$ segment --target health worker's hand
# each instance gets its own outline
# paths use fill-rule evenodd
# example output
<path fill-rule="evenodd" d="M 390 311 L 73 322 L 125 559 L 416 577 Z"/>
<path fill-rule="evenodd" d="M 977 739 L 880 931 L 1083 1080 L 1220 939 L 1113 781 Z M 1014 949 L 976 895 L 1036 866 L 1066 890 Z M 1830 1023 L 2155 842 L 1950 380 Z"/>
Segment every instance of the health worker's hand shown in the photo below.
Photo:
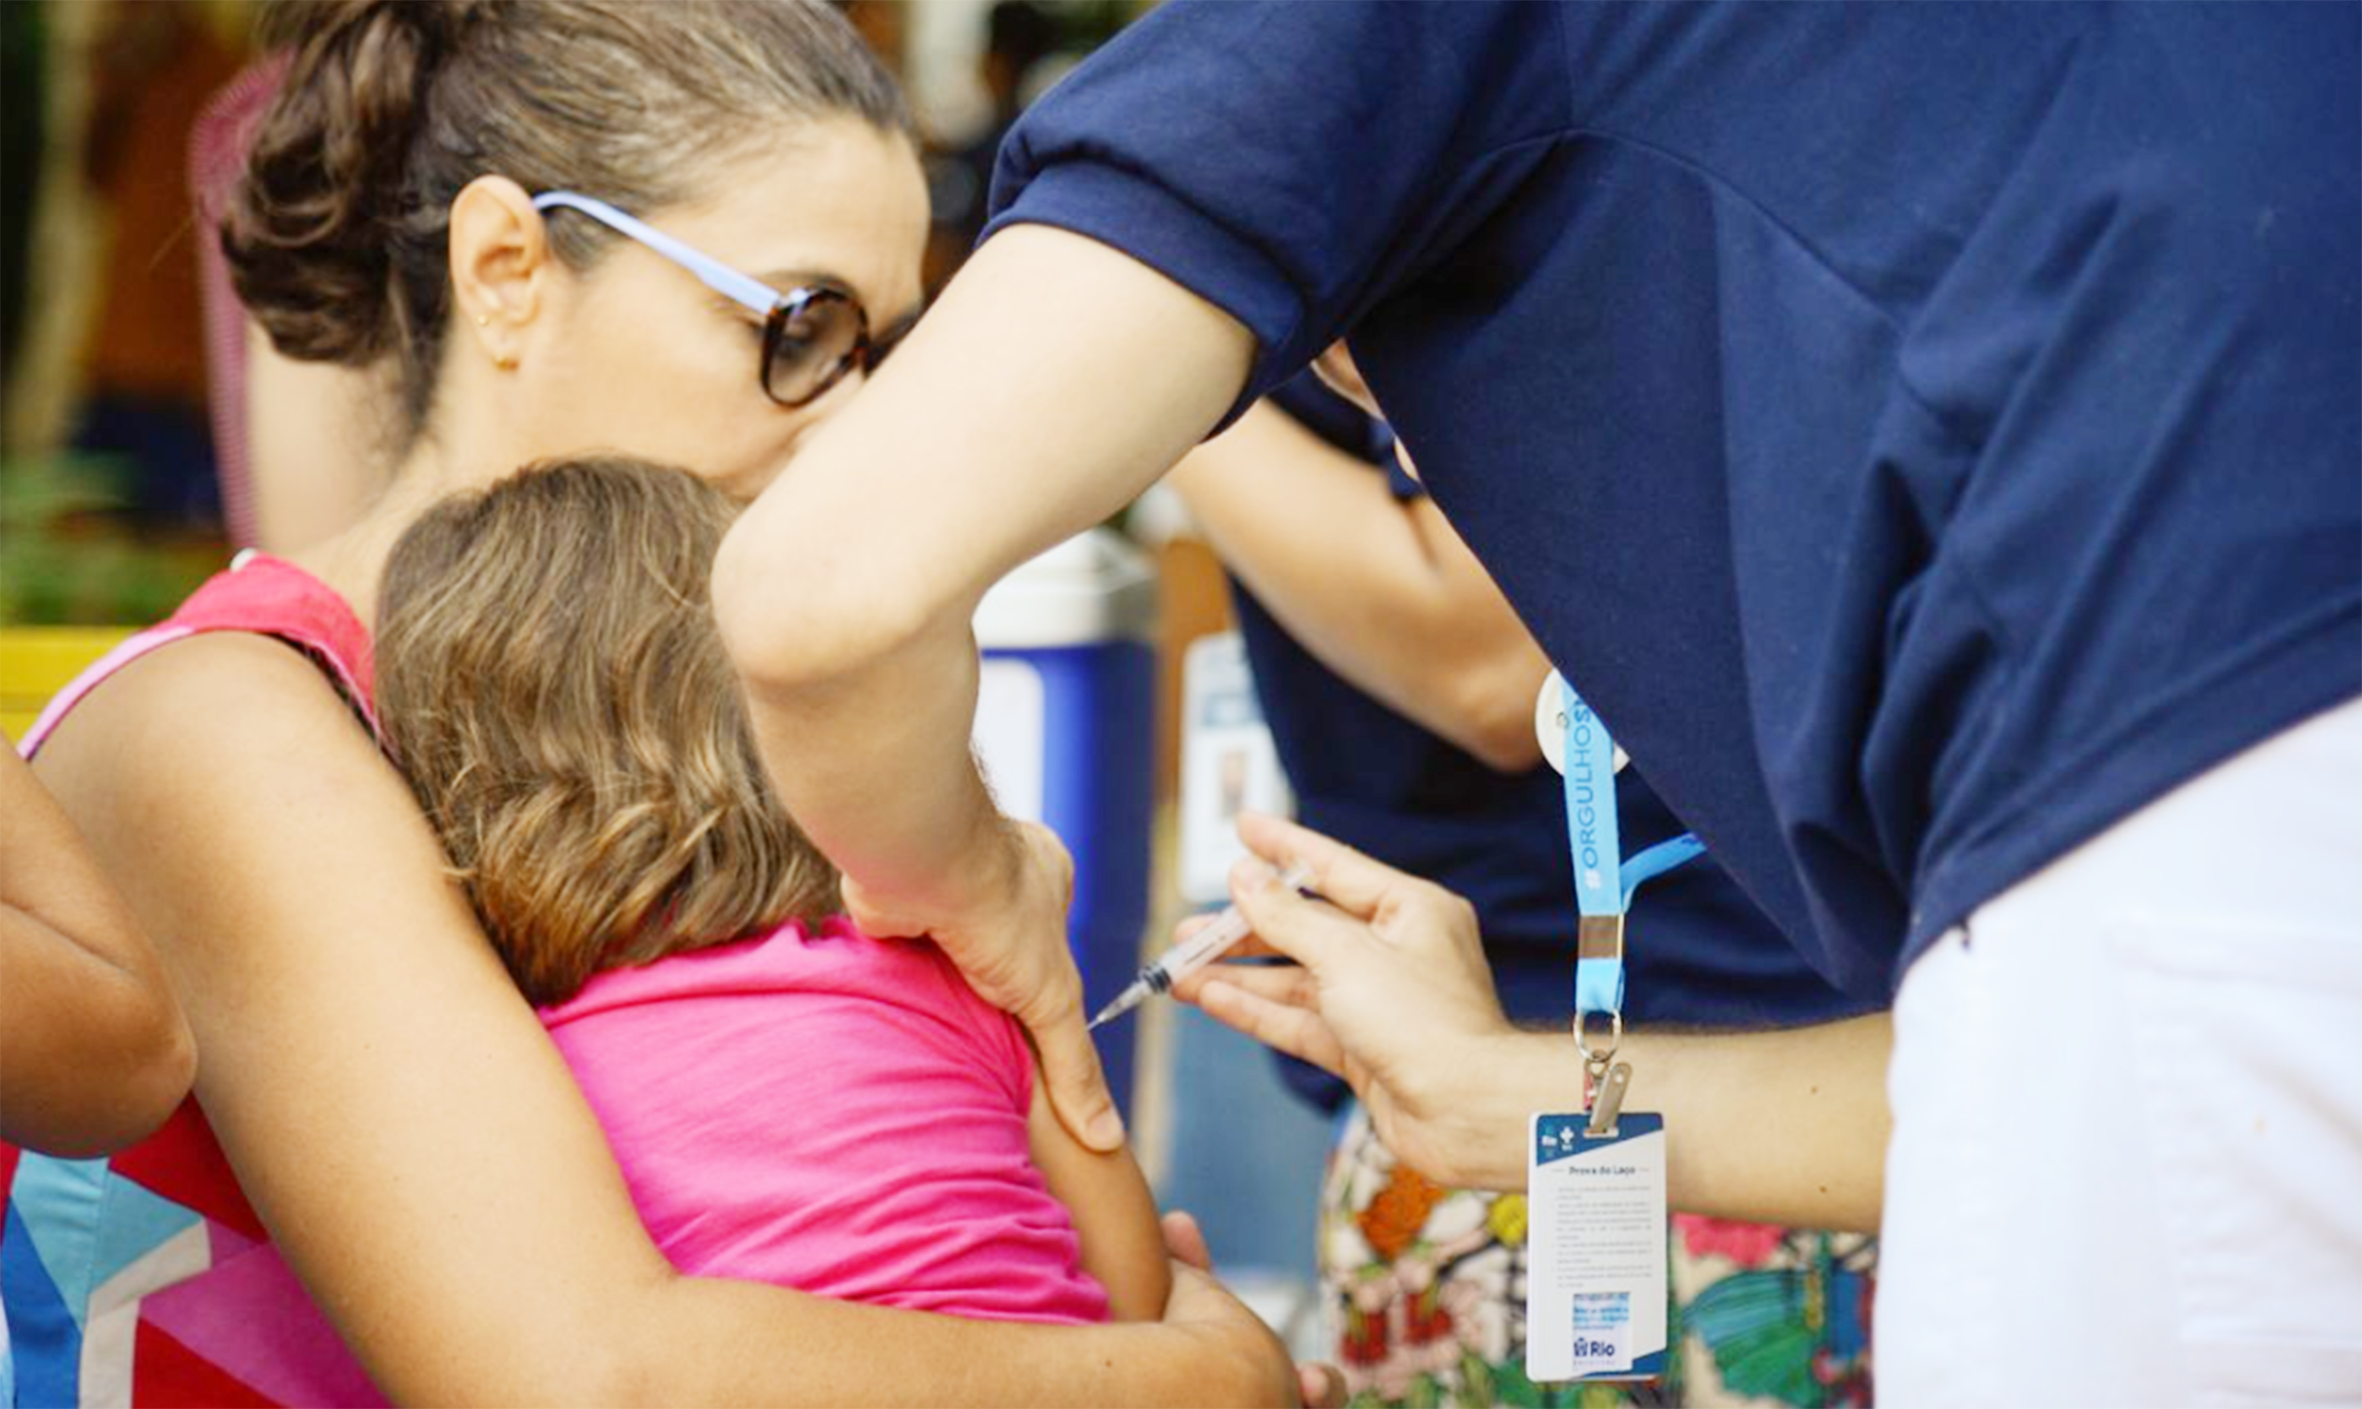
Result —
<path fill-rule="evenodd" d="M 1124 1131 L 1086 1025 L 1079 974 L 1067 943 L 1067 916 L 1073 892 L 1073 861 L 1057 835 L 1044 825 L 996 817 L 957 875 L 948 876 L 938 899 L 922 903 L 871 892 L 848 876 L 842 888 L 848 915 L 866 933 L 879 936 L 929 936 L 955 962 L 979 996 L 1017 1018 L 1031 1032 L 1040 1056 L 1045 1089 L 1062 1125 L 1086 1146 L 1105 1153 L 1123 1145 Z"/>
<path fill-rule="evenodd" d="M 1243 861 L 1231 876 L 1233 895 L 1256 937 L 1236 953 L 1272 952 L 1296 960 L 1301 968 L 1211 965 L 1176 985 L 1176 993 L 1228 1026 L 1345 1078 L 1368 1110 L 1379 1136 L 1400 1160 L 1437 1182 L 1464 1187 L 1462 1151 L 1484 1146 L 1490 1132 L 1471 1129 L 1471 1095 L 1487 1080 L 1501 1041 L 1518 1036 L 1500 1008 L 1471 906 L 1444 888 L 1392 869 L 1320 834 L 1271 817 L 1248 814 L 1240 817 L 1240 834 L 1261 861 Z M 1275 871 L 1295 860 L 1311 867 L 1313 900 L 1278 884 Z"/>

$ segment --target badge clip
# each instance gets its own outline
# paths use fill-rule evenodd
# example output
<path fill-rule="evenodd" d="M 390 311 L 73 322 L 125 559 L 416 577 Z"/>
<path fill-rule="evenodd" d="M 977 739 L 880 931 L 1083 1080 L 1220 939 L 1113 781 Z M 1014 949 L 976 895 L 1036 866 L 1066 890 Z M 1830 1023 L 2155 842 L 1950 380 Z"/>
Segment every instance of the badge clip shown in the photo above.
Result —
<path fill-rule="evenodd" d="M 1588 1124 L 1584 1133 L 1587 1138 L 1613 1137 L 1618 1134 L 1616 1122 L 1629 1089 L 1632 1069 L 1628 1063 L 1617 1063 L 1608 1069 L 1604 1079 L 1596 1084 Z"/>

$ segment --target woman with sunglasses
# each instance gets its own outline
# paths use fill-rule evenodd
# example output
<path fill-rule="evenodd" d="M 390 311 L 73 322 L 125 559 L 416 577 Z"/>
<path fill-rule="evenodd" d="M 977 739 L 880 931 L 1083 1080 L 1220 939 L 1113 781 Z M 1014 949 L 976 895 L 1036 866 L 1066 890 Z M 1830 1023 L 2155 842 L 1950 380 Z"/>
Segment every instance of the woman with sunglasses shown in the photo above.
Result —
<path fill-rule="evenodd" d="M 443 853 L 373 736 L 368 633 L 386 550 L 427 507 L 539 458 L 610 449 L 697 467 L 733 496 L 752 496 L 848 398 L 917 307 L 927 201 L 898 95 L 847 25 L 823 4 L 354 3 L 279 10 L 293 62 L 220 233 L 243 300 L 285 355 L 382 374 L 392 478 L 356 524 L 288 560 L 250 556 L 65 693 L 29 740 L 37 766 L 155 936 L 197 1038 L 197 1094 L 158 1135 L 109 1162 L 61 1162 L 12 1151 L 0 1274 L 26 1402 L 743 1402 L 1080 1403 L 1285 1400 L 1296 1386 L 1277 1341 L 1206 1276 L 1179 1265 L 1164 1321 L 1116 1327 L 1026 1327 L 843 1304 L 762 1285 L 680 1276 L 650 1242 L 591 1113 L 449 877 Z"/>
<path fill-rule="evenodd" d="M 2354 1398 L 2362 1376 L 2362 1068 L 2351 1057 L 2362 1010 L 2362 458 L 2362 124 L 2352 7 L 1176 4 L 1134 25 L 1044 96 L 1003 145 L 986 240 L 871 392 L 740 520 L 717 560 L 714 596 L 786 803 L 867 904 L 983 953 L 1056 928 L 1064 873 L 1004 827 L 960 759 L 972 603 L 1001 572 L 1132 496 L 1223 420 L 1345 335 L 1441 509 L 1676 814 L 1823 974 L 1857 997 L 1895 1000 L 1893 1062 L 1858 1021 L 1763 1035 L 1633 1039 L 1633 1102 L 1665 1111 L 1674 1207 L 1821 1224 L 1863 1207 L 1882 1219 L 1879 1391 L 1902 1402 L 2007 1402 L 2030 1383 L 2066 1402 Z M 1323 860 L 1318 903 L 1243 884 L 1251 917 L 1311 971 L 1251 970 L 1205 988 L 1214 1012 L 1346 1070 L 1400 1157 L 1438 1179 L 1519 1184 L 1531 1112 L 1581 1108 L 1577 1042 L 1505 1030 L 1463 905 L 1300 832 L 1263 828 L 1266 860 Z M 810 558 L 786 550 L 817 515 L 859 548 Z M 1862 1122 L 1890 1071 L 1894 1134 L 1884 1160 Z M 2034 1284 L 2021 1274 L 2024 1246 L 2068 1266 Z"/>

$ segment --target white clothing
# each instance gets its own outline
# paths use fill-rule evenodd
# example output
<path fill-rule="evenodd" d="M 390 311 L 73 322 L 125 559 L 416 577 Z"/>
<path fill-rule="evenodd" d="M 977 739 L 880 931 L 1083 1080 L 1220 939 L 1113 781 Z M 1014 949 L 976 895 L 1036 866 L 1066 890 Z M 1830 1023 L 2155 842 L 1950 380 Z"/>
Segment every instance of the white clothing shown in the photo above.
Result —
<path fill-rule="evenodd" d="M 1881 1405 L 2362 1405 L 2362 700 L 2319 715 L 2190 781 L 1981 907 L 1912 967 L 1897 999 L 1881 1281 L 1876 1302 L 1876 1376 Z"/>

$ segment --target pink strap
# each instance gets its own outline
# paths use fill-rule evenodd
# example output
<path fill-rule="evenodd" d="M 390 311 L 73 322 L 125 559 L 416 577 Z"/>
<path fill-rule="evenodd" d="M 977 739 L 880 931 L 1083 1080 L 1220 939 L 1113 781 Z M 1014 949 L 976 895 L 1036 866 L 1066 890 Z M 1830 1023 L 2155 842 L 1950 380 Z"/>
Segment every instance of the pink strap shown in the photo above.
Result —
<path fill-rule="evenodd" d="M 232 630 L 273 637 L 305 649 L 332 678 L 374 735 L 379 732 L 371 701 L 371 644 L 366 629 L 334 590 L 291 563 L 249 550 L 238 554 L 231 569 L 208 580 L 165 622 L 140 632 L 114 647 L 52 698 L 18 746 L 28 760 L 56 727 L 93 689 L 127 665 L 158 648 L 196 634 Z"/>
<path fill-rule="evenodd" d="M 194 634 L 192 628 L 167 623 L 138 633 L 118 644 L 51 698 L 17 746 L 21 757 L 30 760 L 57 725 L 87 694 L 115 672 L 158 647 Z"/>

